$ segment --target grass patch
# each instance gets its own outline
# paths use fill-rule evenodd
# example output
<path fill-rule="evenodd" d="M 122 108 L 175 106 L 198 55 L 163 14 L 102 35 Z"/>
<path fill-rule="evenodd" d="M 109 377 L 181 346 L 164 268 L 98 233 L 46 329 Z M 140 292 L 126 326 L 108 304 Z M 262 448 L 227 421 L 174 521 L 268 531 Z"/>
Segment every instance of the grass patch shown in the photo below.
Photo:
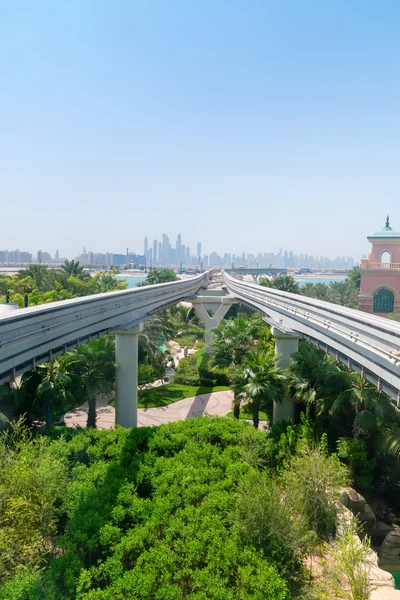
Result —
<path fill-rule="evenodd" d="M 239 420 L 252 420 L 252 415 L 249 411 L 248 413 L 244 412 L 243 408 L 241 408 Z M 260 421 L 269 421 L 268 415 L 265 412 L 261 411 L 259 413 L 259 417 Z M 226 417 L 233 418 L 233 411 L 230 411 L 226 416 Z"/>
<path fill-rule="evenodd" d="M 172 383 L 163 386 L 141 390 L 138 394 L 138 408 L 147 408 L 164 406 L 192 396 L 196 396 L 213 392 L 224 391 L 231 389 L 226 386 L 216 386 L 212 387 L 206 386 L 194 386 Z"/>

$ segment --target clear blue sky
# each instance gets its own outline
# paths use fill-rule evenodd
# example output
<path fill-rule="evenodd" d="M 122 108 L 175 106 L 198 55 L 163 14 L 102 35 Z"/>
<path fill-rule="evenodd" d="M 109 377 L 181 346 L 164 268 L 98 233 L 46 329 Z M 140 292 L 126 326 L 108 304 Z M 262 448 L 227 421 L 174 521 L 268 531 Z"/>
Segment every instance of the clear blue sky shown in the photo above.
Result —
<path fill-rule="evenodd" d="M 0 1 L 0 181 L 1 221 L 0 248 L 43 249 L 73 257 L 85 246 L 95 251 L 142 251 L 145 232 L 151 241 L 166 231 L 174 244 L 178 231 L 193 250 L 199 238 L 205 252 L 277 251 L 280 247 L 320 255 L 352 255 L 357 259 L 369 249 L 366 236 L 382 226 L 388 212 L 393 226 L 400 230 L 400 5 L 399 1 L 243 0 L 67 0 L 4 0 Z"/>

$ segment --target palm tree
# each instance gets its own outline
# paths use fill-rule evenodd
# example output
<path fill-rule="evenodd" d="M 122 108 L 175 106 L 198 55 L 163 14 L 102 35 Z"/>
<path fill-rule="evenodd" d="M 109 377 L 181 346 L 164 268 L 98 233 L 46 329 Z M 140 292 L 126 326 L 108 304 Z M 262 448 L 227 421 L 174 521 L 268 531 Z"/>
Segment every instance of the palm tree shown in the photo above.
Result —
<path fill-rule="evenodd" d="M 240 366 L 234 366 L 229 369 L 228 377 L 230 381 L 232 390 L 234 394 L 233 407 L 233 414 L 234 418 L 239 419 L 240 417 L 240 409 L 241 405 L 245 398 L 245 386 L 248 381 L 248 373 Z"/>
<path fill-rule="evenodd" d="M 324 283 L 305 283 L 300 289 L 300 293 L 305 296 L 322 300 L 330 301 L 330 289 L 328 285 Z"/>
<path fill-rule="evenodd" d="M 39 365 L 36 370 L 41 379 L 41 383 L 37 386 L 36 395 L 38 400 L 42 402 L 45 414 L 46 423 L 46 427 L 52 426 L 54 408 L 56 404 L 65 404 L 66 400 L 66 388 L 71 384 L 71 379 L 67 373 L 65 361 L 61 361 L 56 358 L 47 363 Z"/>
<path fill-rule="evenodd" d="M 292 355 L 292 361 L 289 366 L 288 371 L 289 388 L 296 401 L 311 405 L 317 415 L 321 415 L 326 411 L 330 409 L 335 399 L 346 387 L 346 375 L 324 352 L 305 342 L 301 342 L 297 352 Z"/>
<path fill-rule="evenodd" d="M 352 280 L 346 280 L 344 281 L 334 281 L 329 284 L 330 294 L 330 301 L 334 303 L 339 304 L 343 306 L 354 307 L 358 307 L 358 291 L 351 281 Z"/>
<path fill-rule="evenodd" d="M 333 404 L 330 410 L 330 414 L 334 415 L 340 412 L 350 413 L 354 416 L 353 427 L 353 436 L 356 440 L 361 434 L 368 435 L 375 433 L 381 424 L 389 424 L 394 423 L 399 412 L 389 397 L 378 390 L 375 385 L 366 380 L 358 372 L 350 372 L 346 374 L 348 384 L 345 390 L 340 393 Z"/>
<path fill-rule="evenodd" d="M 255 337 L 258 333 L 259 325 L 242 315 L 239 315 L 236 319 L 222 320 L 218 328 L 214 330 L 215 337 L 212 344 L 213 350 L 212 361 L 214 369 L 224 368 L 233 365 L 237 365 L 241 363 L 249 350 L 253 347 Z"/>
<path fill-rule="evenodd" d="M 265 278 L 260 281 L 260 285 L 292 293 L 300 293 L 299 285 L 295 278 L 290 275 L 278 275 L 272 279 Z"/>
<path fill-rule="evenodd" d="M 112 339 L 108 336 L 102 336 L 86 344 L 81 346 L 76 350 L 69 353 L 69 367 L 72 372 L 79 377 L 88 403 L 88 412 L 87 427 L 96 427 L 96 399 L 99 394 L 109 395 L 113 389 L 115 378 L 115 362 L 114 358 L 115 348 Z"/>
<path fill-rule="evenodd" d="M 34 282 L 34 286 L 39 290 L 43 290 L 47 287 L 46 284 L 48 279 L 49 271 L 48 266 L 36 264 L 32 264 L 24 269 L 19 271 L 18 275 L 19 279 L 24 279 L 29 277 Z"/>
<path fill-rule="evenodd" d="M 261 348 L 257 347 L 250 351 L 246 358 L 244 371 L 245 371 L 247 381 L 243 386 L 243 390 L 246 404 L 250 406 L 252 412 L 254 428 L 258 428 L 259 422 L 259 414 L 260 410 L 264 410 L 271 414 L 273 402 L 282 400 L 285 392 L 285 377 L 281 370 L 276 366 L 277 356 L 271 352 L 266 354 Z"/>
<path fill-rule="evenodd" d="M 79 261 L 71 260 L 72 261 L 66 260 L 65 261 L 63 265 L 61 265 L 61 271 L 67 275 L 69 277 L 71 277 L 82 278 L 84 274 L 84 266 L 80 265 Z"/>

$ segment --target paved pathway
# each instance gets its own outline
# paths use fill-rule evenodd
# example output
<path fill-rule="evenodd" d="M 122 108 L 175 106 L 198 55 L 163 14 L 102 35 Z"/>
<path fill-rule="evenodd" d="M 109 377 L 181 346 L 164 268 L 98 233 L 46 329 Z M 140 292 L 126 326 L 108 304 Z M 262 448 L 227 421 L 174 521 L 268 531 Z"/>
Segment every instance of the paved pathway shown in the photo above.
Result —
<path fill-rule="evenodd" d="M 206 414 L 224 416 L 232 410 L 233 391 L 220 391 L 188 398 L 182 400 L 162 407 L 144 409 L 142 408 L 138 409 L 138 426 L 158 425 L 169 422 L 184 420 L 194 417 L 198 417 Z M 115 408 L 108 405 L 108 400 L 104 398 L 97 401 L 97 427 L 100 429 L 108 429 L 114 426 L 115 422 Z M 86 402 L 80 407 L 75 409 L 67 413 L 64 417 L 65 424 L 70 427 L 77 426 L 85 427 L 87 419 L 88 406 Z"/>

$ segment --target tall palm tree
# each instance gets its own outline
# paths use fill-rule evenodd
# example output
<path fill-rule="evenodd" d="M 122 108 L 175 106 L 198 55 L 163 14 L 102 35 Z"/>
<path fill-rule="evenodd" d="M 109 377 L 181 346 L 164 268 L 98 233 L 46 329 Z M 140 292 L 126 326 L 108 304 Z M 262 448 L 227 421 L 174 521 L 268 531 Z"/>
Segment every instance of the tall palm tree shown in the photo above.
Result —
<path fill-rule="evenodd" d="M 240 417 L 240 411 L 241 405 L 245 398 L 245 386 L 248 382 L 248 374 L 246 370 L 244 370 L 242 366 L 233 365 L 229 370 L 228 376 L 230 381 L 232 390 L 234 394 L 233 407 L 233 414 L 234 418 L 239 419 Z"/>
<path fill-rule="evenodd" d="M 72 372 L 79 377 L 88 403 L 88 410 L 87 427 L 96 427 L 96 400 L 98 395 L 102 394 L 106 395 L 110 394 L 114 387 L 115 377 L 115 362 L 114 357 L 115 349 L 113 340 L 108 336 L 103 336 L 93 340 L 88 344 L 83 345 L 70 353 L 69 367 Z"/>
<path fill-rule="evenodd" d="M 69 277 L 71 277 L 82 278 L 84 274 L 84 266 L 80 265 L 79 261 L 71 260 L 72 261 L 66 260 L 65 261 L 63 265 L 61 265 L 61 271 L 67 275 Z"/>
<path fill-rule="evenodd" d="M 53 412 L 56 404 L 65 404 L 66 400 L 66 388 L 71 384 L 71 379 L 66 370 L 66 363 L 55 358 L 46 364 L 39 365 L 36 370 L 41 378 L 41 382 L 38 386 L 36 392 L 37 398 L 42 404 L 45 413 L 46 427 L 51 427 L 53 420 Z"/>
<path fill-rule="evenodd" d="M 254 428 L 258 428 L 260 411 L 264 410 L 272 414 L 273 401 L 278 401 L 284 399 L 285 389 L 285 377 L 282 371 L 276 366 L 277 356 L 271 352 L 266 354 L 261 348 L 256 347 L 248 353 L 245 363 L 244 369 L 247 381 L 243 386 L 246 404 L 250 406 L 252 411 Z"/>

